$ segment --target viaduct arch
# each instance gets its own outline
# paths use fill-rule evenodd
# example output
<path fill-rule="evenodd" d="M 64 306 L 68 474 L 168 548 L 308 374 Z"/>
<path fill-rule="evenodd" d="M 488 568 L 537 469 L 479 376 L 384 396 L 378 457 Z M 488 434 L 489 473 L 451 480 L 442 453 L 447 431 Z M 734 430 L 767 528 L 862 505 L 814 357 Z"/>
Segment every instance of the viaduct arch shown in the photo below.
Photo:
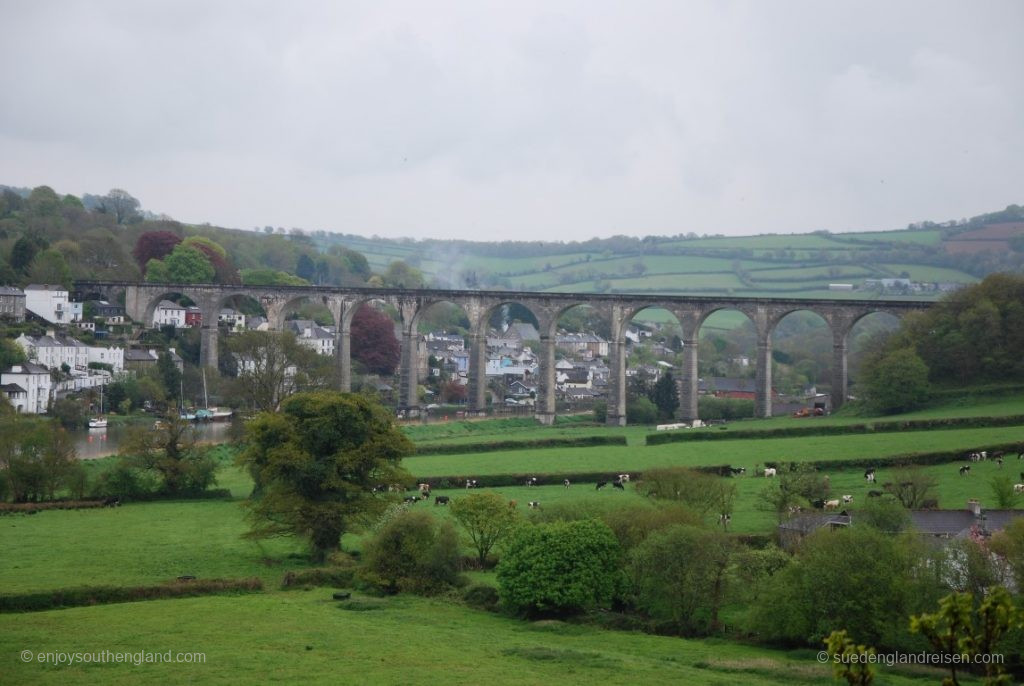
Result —
<path fill-rule="evenodd" d="M 753 322 L 757 332 L 757 363 L 755 413 L 761 417 L 771 416 L 771 334 L 781 319 L 795 310 L 817 313 L 829 326 L 833 334 L 832 407 L 839 408 L 847 396 L 848 337 L 855 323 L 868 314 L 887 313 L 900 318 L 909 312 L 926 310 L 932 303 L 908 301 L 717 297 L 658 295 L 594 294 L 302 286 L 243 286 L 212 284 L 166 284 L 123 282 L 79 281 L 74 285 L 78 293 L 101 293 L 111 300 L 123 291 L 127 316 L 138 322 L 151 322 L 156 305 L 169 292 L 189 297 L 202 311 L 200 364 L 217 369 L 217 316 L 224 303 L 233 296 L 247 296 L 261 304 L 273 329 L 281 330 L 288 306 L 301 299 L 327 306 L 337 324 L 335 346 L 341 391 L 351 389 L 351 318 L 362 303 L 381 301 L 397 309 L 401 319 L 400 408 L 411 416 L 418 414 L 418 322 L 424 310 L 440 302 L 452 303 L 464 309 L 470 323 L 469 409 L 480 412 L 486 408 L 486 324 L 491 313 L 503 304 L 518 303 L 532 312 L 539 323 L 540 345 L 536 418 L 544 424 L 555 422 L 555 336 L 558 316 L 574 307 L 587 304 L 610 323 L 609 365 L 611 369 L 607 421 L 611 425 L 625 425 L 625 332 L 634 315 L 644 309 L 659 307 L 672 313 L 681 325 L 684 357 L 679 383 L 680 411 L 683 421 L 697 419 L 698 381 L 698 332 L 709 315 L 723 309 L 739 310 Z"/>

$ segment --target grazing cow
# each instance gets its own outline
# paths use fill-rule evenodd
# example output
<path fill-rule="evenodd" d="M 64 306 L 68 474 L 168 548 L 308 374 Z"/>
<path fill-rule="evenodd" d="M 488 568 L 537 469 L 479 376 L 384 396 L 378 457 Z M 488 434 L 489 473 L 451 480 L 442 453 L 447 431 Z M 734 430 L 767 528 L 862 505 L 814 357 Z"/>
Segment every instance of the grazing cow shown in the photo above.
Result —
<path fill-rule="evenodd" d="M 434 506 L 443 505 L 448 506 L 450 499 L 448 496 L 436 496 L 434 500 Z"/>
<path fill-rule="evenodd" d="M 834 499 L 832 500 L 825 501 L 824 506 L 824 510 L 829 511 L 833 511 L 838 509 L 840 504 L 839 500 Z"/>
<path fill-rule="evenodd" d="M 427 483 L 421 483 L 419 484 L 418 485 L 418 489 L 421 493 L 430 491 L 430 485 Z"/>
<path fill-rule="evenodd" d="M 608 481 L 601 481 L 597 483 L 596 488 L 595 490 L 599 490 L 604 487 L 608 485 Z"/>
<path fill-rule="evenodd" d="M 116 507 L 120 506 L 120 502 L 119 498 L 115 497 L 108 497 L 104 499 L 103 504 L 104 507 Z"/>
<path fill-rule="evenodd" d="M 421 494 L 422 499 L 427 500 L 431 497 L 431 491 L 429 490 L 425 490 L 427 491 L 422 491 Z"/>
<path fill-rule="evenodd" d="M 938 508 L 938 499 L 929 499 L 923 501 L 921 505 L 921 509 L 934 509 Z"/>
<path fill-rule="evenodd" d="M 624 486 L 622 482 L 618 480 L 617 480 L 613 482 L 612 483 L 613 488 L 616 488 L 620 490 L 624 490 Z"/>
<path fill-rule="evenodd" d="M 407 504 L 412 504 L 417 502 L 420 498 L 417 496 L 408 496 L 403 499 L 403 502 Z"/>
<path fill-rule="evenodd" d="M 527 506 L 531 509 L 540 509 L 540 505 L 539 501 L 529 501 Z"/>
<path fill-rule="evenodd" d="M 723 526 L 724 528 L 728 529 L 728 527 L 731 522 L 731 515 L 728 513 L 720 514 L 719 520 L 719 524 Z"/>
<path fill-rule="evenodd" d="M 959 468 L 959 475 L 962 476 L 969 474 L 971 468 L 970 465 L 964 465 Z"/>
<path fill-rule="evenodd" d="M 852 503 L 853 499 L 853 495 L 844 495 L 843 494 L 842 499 L 843 504 L 848 504 Z"/>
<path fill-rule="evenodd" d="M 822 509 L 825 507 L 826 501 L 823 499 L 816 499 L 811 504 L 814 509 Z"/>
<path fill-rule="evenodd" d="M 538 478 L 536 477 L 529 477 L 525 482 L 526 487 L 527 486 L 536 486 L 538 483 Z"/>
<path fill-rule="evenodd" d="M 1019 494 L 1024 493 L 1024 483 L 1020 483 L 1022 484 L 1015 484 L 1014 487 L 1014 493 L 1015 493 Z"/>
<path fill-rule="evenodd" d="M 738 468 L 733 467 L 729 467 L 730 474 L 734 476 L 745 474 L 745 468 L 742 467 Z"/>
<path fill-rule="evenodd" d="M 1003 465 L 1003 459 L 1004 458 L 1000 457 L 995 458 L 999 469 L 1000 468 L 1001 469 Z"/>
<path fill-rule="evenodd" d="M 875 482 L 875 468 L 868 468 L 864 474 L 864 478 L 869 482 Z"/>
<path fill-rule="evenodd" d="M 764 476 L 769 478 L 776 476 L 777 472 L 777 468 L 766 467 L 764 471 Z"/>
<path fill-rule="evenodd" d="M 571 484 L 569 479 L 564 479 L 563 482 L 564 488 L 569 488 Z"/>
<path fill-rule="evenodd" d="M 516 509 L 517 507 L 517 501 L 511 499 L 508 503 L 508 508 L 511 509 Z"/>
<path fill-rule="evenodd" d="M 1005 451 L 1000 450 L 998 451 L 994 451 L 990 454 L 992 459 L 996 459 L 1001 458 L 1005 456 Z"/>
<path fill-rule="evenodd" d="M 630 475 L 628 474 L 619 474 L 618 476 L 618 480 L 623 483 L 631 481 L 630 480 Z"/>
<path fill-rule="evenodd" d="M 880 497 L 883 495 L 882 491 L 874 490 L 870 490 L 867 494 L 868 497 Z"/>
<path fill-rule="evenodd" d="M 466 489 L 474 488 L 478 485 L 478 481 L 475 479 L 467 479 L 465 485 Z"/>

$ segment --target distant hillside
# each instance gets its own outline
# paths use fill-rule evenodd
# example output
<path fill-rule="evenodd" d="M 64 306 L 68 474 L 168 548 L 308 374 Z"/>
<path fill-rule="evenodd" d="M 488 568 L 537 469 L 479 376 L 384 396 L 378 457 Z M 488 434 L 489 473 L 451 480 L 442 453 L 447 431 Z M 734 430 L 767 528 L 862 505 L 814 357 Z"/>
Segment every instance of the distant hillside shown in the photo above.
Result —
<path fill-rule="evenodd" d="M 222 245 L 243 278 L 266 278 L 265 270 L 301 277 L 312 283 L 355 285 L 366 283 L 516 290 L 851 298 L 896 297 L 932 299 L 960 284 L 972 283 L 994 271 L 1021 271 L 1024 266 L 1024 208 L 1018 206 L 960 221 L 915 223 L 903 230 L 833 234 L 825 231 L 804 234 L 733 237 L 688 235 L 633 237 L 621 236 L 577 242 L 483 242 L 370 238 L 297 229 L 236 230 L 204 225 L 184 225 L 136 207 L 128 218 L 116 217 L 108 195 L 58 196 L 51 190 L 48 203 L 32 200 L 34 189 L 0 186 L 0 280 L 13 282 L 31 277 L 34 265 L 24 264 L 12 271 L 14 245 L 24 236 L 39 236 L 63 254 L 74 278 L 140 278 L 140 270 L 130 256 L 137 237 L 148 231 L 169 230 L 179 234 L 205 236 Z"/>

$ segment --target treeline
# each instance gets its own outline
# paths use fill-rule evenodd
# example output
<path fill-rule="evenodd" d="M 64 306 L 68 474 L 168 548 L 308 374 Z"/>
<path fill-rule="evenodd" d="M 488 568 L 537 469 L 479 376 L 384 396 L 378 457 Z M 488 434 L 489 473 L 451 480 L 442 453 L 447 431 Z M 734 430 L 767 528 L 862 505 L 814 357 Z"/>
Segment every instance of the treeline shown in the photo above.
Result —
<path fill-rule="evenodd" d="M 969 386 L 992 382 L 1011 382 L 1024 380 L 1024 276 L 1013 274 L 992 274 L 979 283 L 950 294 L 926 312 L 907 316 L 898 331 L 884 340 L 876 341 L 865 362 L 863 390 L 872 409 L 885 414 L 917 408 L 928 400 L 932 386 Z"/>

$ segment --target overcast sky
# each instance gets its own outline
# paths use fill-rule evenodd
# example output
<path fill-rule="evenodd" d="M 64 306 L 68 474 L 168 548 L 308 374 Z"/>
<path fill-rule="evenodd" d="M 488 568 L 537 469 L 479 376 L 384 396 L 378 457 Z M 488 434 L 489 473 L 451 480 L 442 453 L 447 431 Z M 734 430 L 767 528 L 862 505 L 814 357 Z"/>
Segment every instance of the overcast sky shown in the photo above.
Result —
<path fill-rule="evenodd" d="M 268 225 L 396 237 L 547 240 L 689 232 L 734 234 L 900 228 L 912 221 L 953 219 L 1024 202 L 1024 1 L 838 1 L 494 2 L 198 1 L 94 2 L 0 0 L 0 183 L 19 186 L 48 185 L 63 193 L 101 193 L 118 186 L 138 197 L 145 208 L 184 220 L 244 228 Z"/>

